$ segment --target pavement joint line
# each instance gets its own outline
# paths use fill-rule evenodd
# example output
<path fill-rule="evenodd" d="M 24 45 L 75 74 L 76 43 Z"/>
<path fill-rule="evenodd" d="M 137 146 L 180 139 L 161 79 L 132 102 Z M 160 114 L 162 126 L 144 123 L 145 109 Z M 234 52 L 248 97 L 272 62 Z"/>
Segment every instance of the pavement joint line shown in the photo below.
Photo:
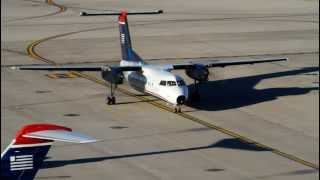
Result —
<path fill-rule="evenodd" d="M 65 12 L 67 9 L 67 7 L 57 4 L 52 0 L 45 0 L 45 3 L 49 5 L 50 6 L 54 6 L 58 8 L 58 11 L 53 12 L 48 14 L 35 16 L 29 17 L 21 18 L 10 20 L 6 21 L 8 22 L 11 22 L 25 20 L 33 19 L 38 18 L 46 17 L 56 15 L 60 13 Z"/>
<path fill-rule="evenodd" d="M 268 150 L 273 153 L 306 166 L 319 170 L 319 165 L 309 162 L 298 157 L 281 151 L 277 149 L 271 147 L 258 142 L 229 130 L 200 119 L 189 114 L 182 112 L 180 113 L 175 113 L 175 114 L 199 124 L 209 128 L 213 129 L 230 136 L 236 138 L 245 143 L 253 144 L 254 145 Z M 69 35 L 77 32 L 72 32 L 73 33 L 68 33 L 52 36 L 38 40 L 33 42 L 27 46 L 27 52 L 29 56 L 35 59 L 51 64 L 55 65 L 57 63 L 41 56 L 35 52 L 35 47 L 41 43 L 45 41 L 59 37 Z M 165 105 L 158 102 L 152 101 L 148 101 L 149 99 L 145 97 L 136 95 L 125 89 L 117 87 L 119 91 L 127 95 L 137 98 L 155 106 L 166 111 L 174 113 L 173 109 Z M 97 83 L 104 86 L 110 86 L 106 82 L 99 79 L 91 75 L 74 71 L 69 71 L 73 74 L 84 78 Z M 47 1 L 51 3 L 57 5 L 51 0 Z M 77 31 L 82 32 L 84 31 Z"/>

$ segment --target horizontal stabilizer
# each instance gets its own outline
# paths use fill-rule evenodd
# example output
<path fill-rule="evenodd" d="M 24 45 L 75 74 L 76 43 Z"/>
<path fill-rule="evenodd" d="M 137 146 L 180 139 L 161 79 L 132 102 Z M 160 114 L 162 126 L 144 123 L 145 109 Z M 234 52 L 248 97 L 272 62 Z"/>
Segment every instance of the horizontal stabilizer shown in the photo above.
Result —
<path fill-rule="evenodd" d="M 18 131 L 17 130 L 16 136 L 9 145 L 4 151 L 1 155 L 1 179 L 8 180 L 33 180 L 35 176 L 42 164 L 54 140 L 55 141 L 62 141 L 76 143 L 85 143 L 96 142 L 97 140 L 88 136 L 79 133 L 73 132 L 71 128 L 66 127 L 53 124 L 31 124 L 23 127 Z"/>
<path fill-rule="evenodd" d="M 76 132 L 61 130 L 45 130 L 43 131 L 39 131 L 23 135 L 23 137 L 33 138 L 49 140 L 59 141 L 75 143 L 86 143 L 97 142 L 98 140 L 94 138 L 81 134 Z"/>
<path fill-rule="evenodd" d="M 114 16 L 121 15 L 121 14 L 120 10 L 119 12 L 102 13 L 94 13 L 80 12 L 80 16 Z M 139 11 L 135 12 L 133 11 L 131 12 L 127 12 L 127 15 L 145 15 L 162 14 L 163 12 L 163 10 L 159 9 L 160 10 L 148 11 L 143 11 L 137 12 Z"/>

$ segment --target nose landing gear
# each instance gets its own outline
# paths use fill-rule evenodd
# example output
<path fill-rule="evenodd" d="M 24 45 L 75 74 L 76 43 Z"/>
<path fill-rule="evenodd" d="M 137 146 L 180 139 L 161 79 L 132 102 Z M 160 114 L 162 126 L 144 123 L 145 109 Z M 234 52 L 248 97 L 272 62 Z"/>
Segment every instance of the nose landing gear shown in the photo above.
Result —
<path fill-rule="evenodd" d="M 177 102 L 176 100 L 177 104 L 175 107 L 175 113 L 181 113 L 181 106 L 185 103 L 186 99 L 187 98 L 183 95 L 181 95 L 177 97 Z"/>
<path fill-rule="evenodd" d="M 181 109 L 181 105 L 176 105 L 178 106 L 175 106 L 174 112 L 177 113 L 181 113 L 182 112 Z"/>

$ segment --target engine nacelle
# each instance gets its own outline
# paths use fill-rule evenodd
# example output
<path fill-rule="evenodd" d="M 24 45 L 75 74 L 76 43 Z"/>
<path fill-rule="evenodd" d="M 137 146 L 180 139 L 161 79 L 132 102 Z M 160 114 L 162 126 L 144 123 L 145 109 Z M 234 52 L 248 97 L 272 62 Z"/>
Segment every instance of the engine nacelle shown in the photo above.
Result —
<path fill-rule="evenodd" d="M 203 65 L 199 64 L 195 64 L 193 68 L 187 69 L 186 70 L 186 74 L 191 78 L 198 81 L 203 82 L 208 81 L 209 71 L 207 67 Z"/>
<path fill-rule="evenodd" d="M 102 78 L 107 81 L 114 84 L 123 84 L 123 81 L 124 77 L 122 71 L 116 68 L 113 68 L 109 67 L 107 68 L 102 70 L 101 75 L 102 73 Z"/>

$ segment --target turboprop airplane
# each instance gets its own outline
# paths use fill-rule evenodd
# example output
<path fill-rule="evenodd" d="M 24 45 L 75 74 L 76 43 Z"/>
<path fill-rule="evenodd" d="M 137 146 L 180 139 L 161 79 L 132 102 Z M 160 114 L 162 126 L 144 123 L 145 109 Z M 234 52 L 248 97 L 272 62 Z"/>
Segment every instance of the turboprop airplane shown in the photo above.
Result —
<path fill-rule="evenodd" d="M 195 100 L 199 100 L 200 96 L 199 91 L 199 84 L 208 81 L 209 72 L 208 68 L 217 67 L 222 67 L 236 65 L 238 65 L 284 61 L 288 58 L 279 58 L 255 60 L 235 61 L 218 60 L 208 62 L 204 64 L 196 63 L 192 62 L 188 63 L 174 64 L 147 64 L 133 49 L 130 36 L 127 15 L 138 14 L 157 14 L 162 13 L 162 9 L 156 12 L 134 13 L 127 13 L 126 11 L 122 11 L 119 13 L 97 14 L 89 14 L 82 11 L 81 16 L 112 15 L 119 15 L 118 20 L 120 35 L 121 52 L 122 58 L 119 65 L 87 66 L 68 65 L 26 66 L 13 66 L 12 69 L 29 70 L 70 71 L 100 71 L 104 80 L 110 83 L 110 94 L 106 100 L 109 105 L 117 103 L 114 94 L 118 84 L 122 84 L 124 78 L 132 88 L 136 90 L 159 98 L 175 106 L 175 112 L 181 112 L 181 107 L 188 99 Z M 171 72 L 173 70 L 185 70 L 187 76 L 194 80 L 195 87 L 195 91 L 189 93 L 185 82 L 182 77 L 176 75 Z"/>
<path fill-rule="evenodd" d="M 55 141 L 60 141 L 76 143 L 86 143 L 97 142 L 98 140 L 82 134 L 74 132 L 69 128 L 57 125 L 51 124 L 31 124 L 25 126 L 18 131 L 15 138 L 4 151 L 1 155 L 1 179 L 6 180 L 32 180 L 35 176 L 47 154 L 54 140 Z"/>

